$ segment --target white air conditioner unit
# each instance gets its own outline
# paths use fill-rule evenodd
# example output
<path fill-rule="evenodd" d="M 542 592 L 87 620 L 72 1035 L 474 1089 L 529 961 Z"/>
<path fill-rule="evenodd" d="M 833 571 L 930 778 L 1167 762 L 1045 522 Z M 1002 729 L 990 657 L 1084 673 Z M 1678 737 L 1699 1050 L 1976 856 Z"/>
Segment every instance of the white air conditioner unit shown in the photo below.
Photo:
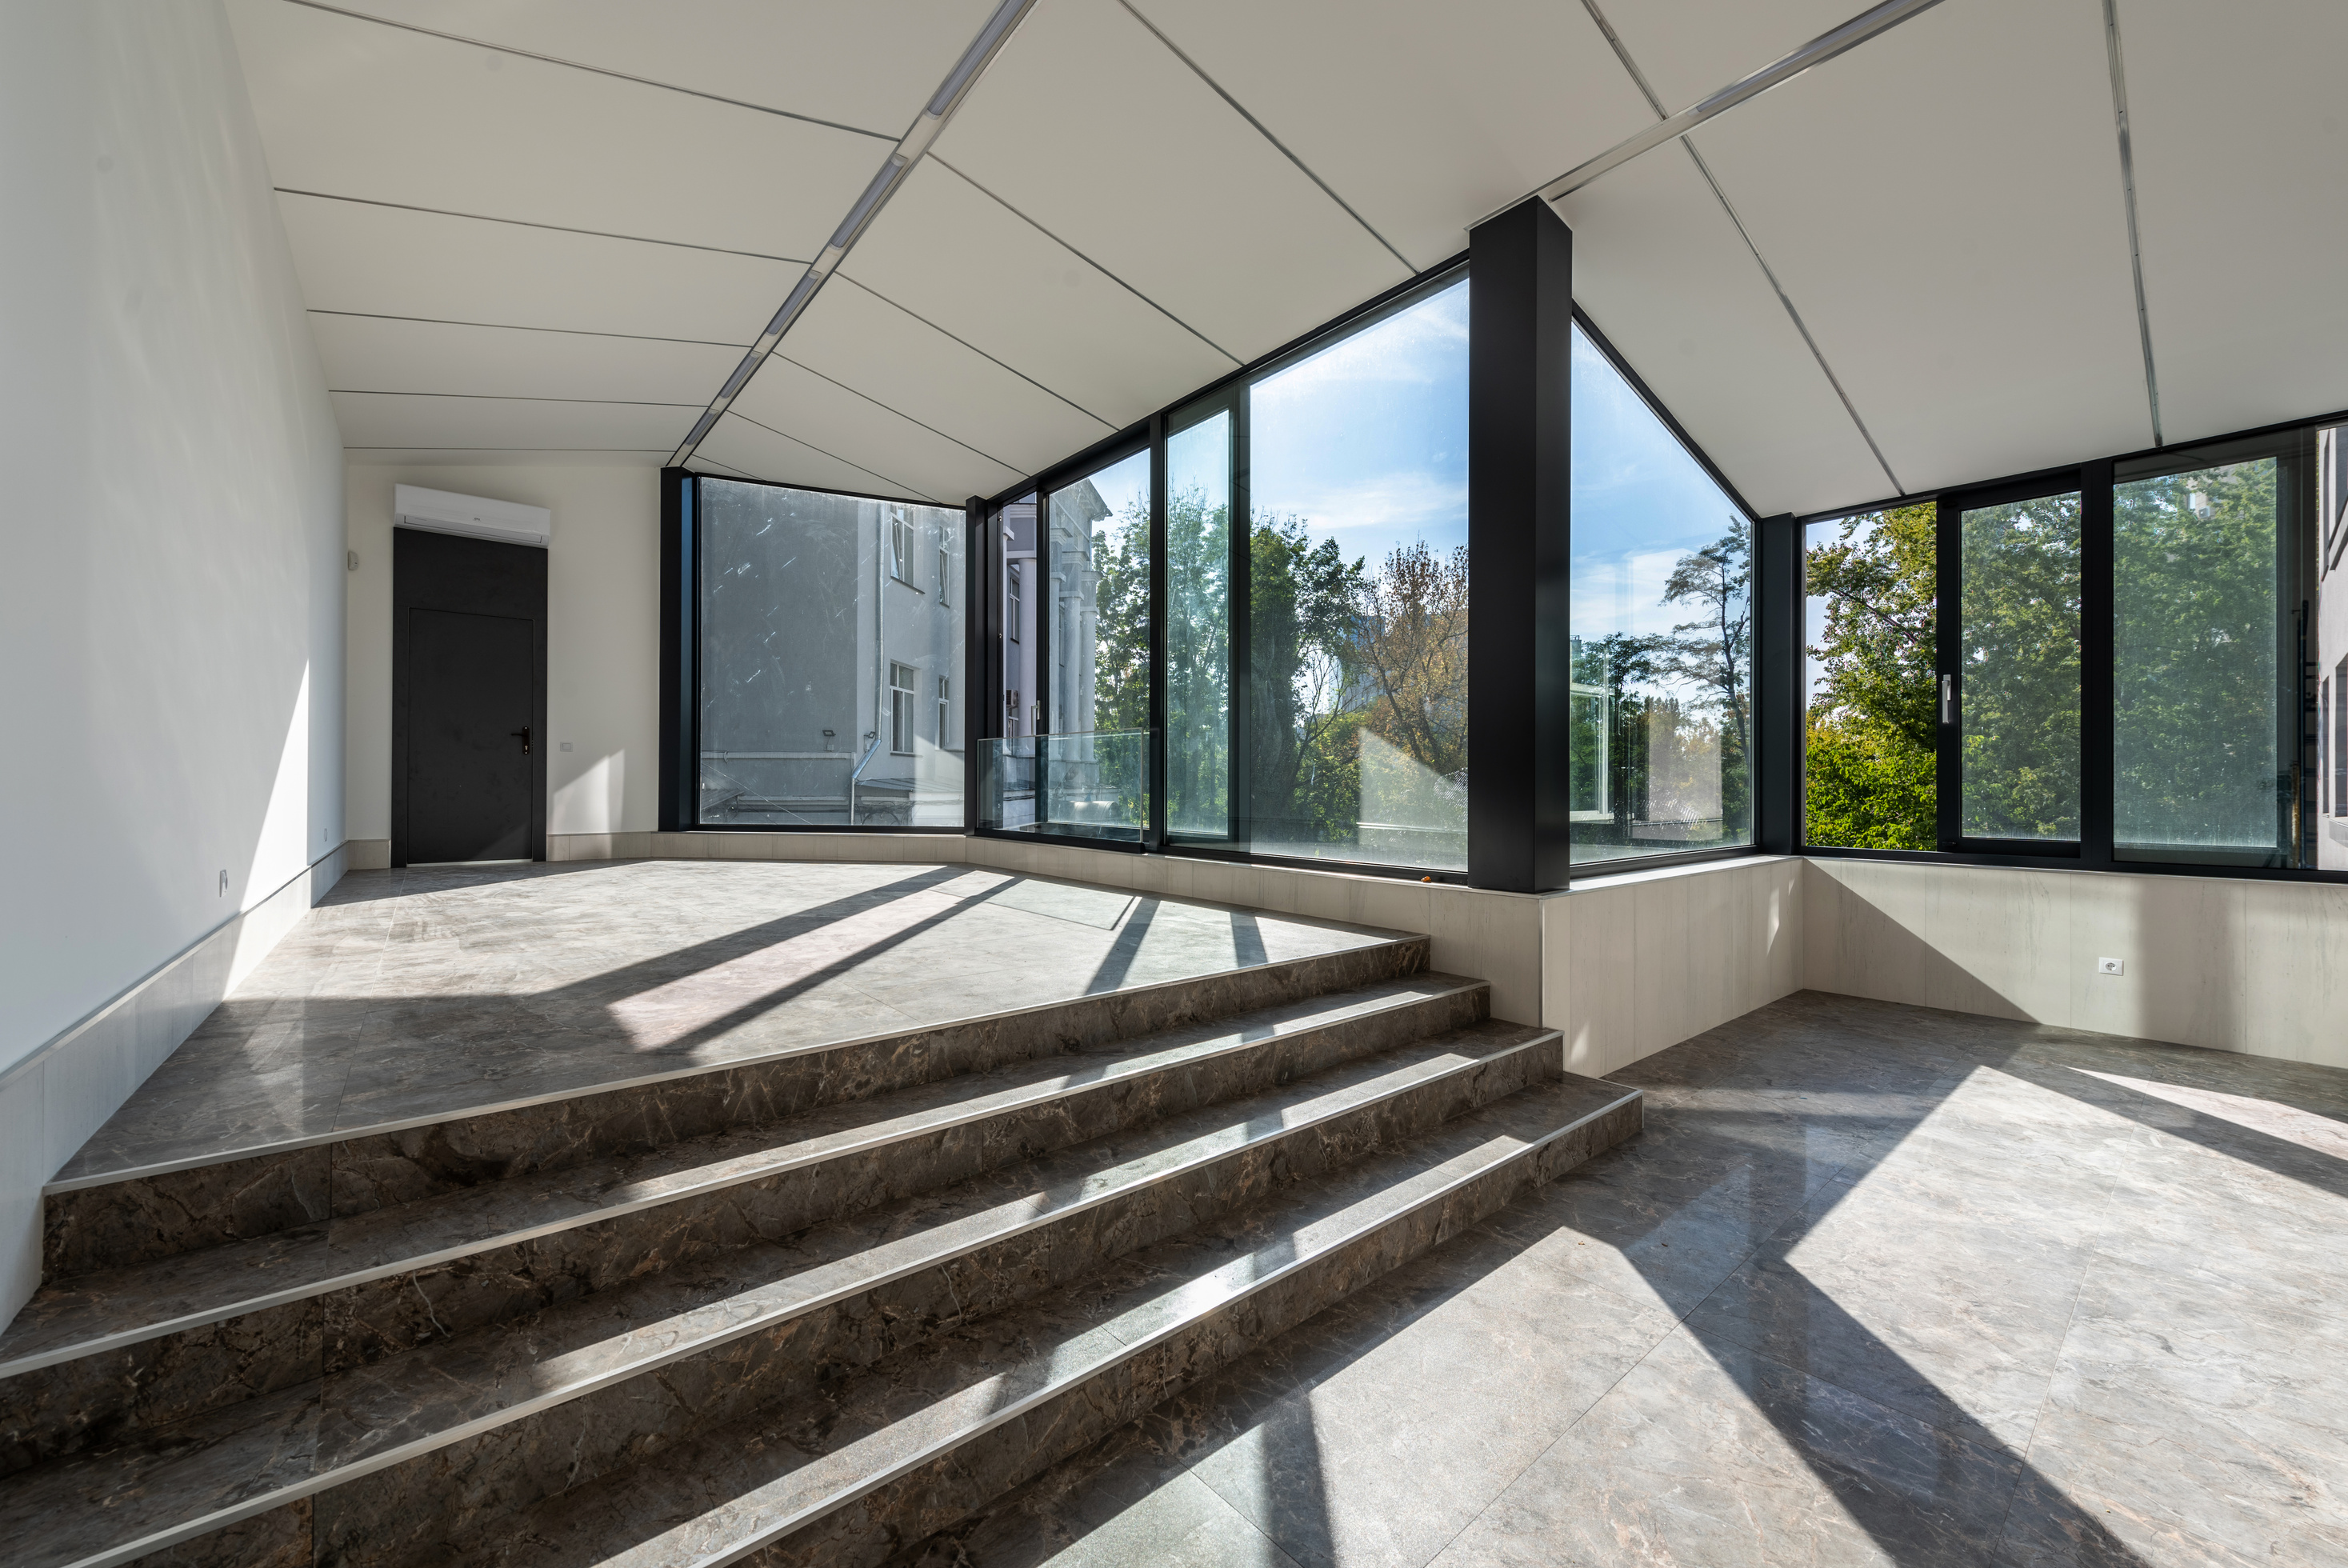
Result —
<path fill-rule="evenodd" d="M 398 524 L 427 531 L 489 539 L 544 548 L 550 542 L 551 510 L 401 484 L 395 487 L 395 521 Z"/>

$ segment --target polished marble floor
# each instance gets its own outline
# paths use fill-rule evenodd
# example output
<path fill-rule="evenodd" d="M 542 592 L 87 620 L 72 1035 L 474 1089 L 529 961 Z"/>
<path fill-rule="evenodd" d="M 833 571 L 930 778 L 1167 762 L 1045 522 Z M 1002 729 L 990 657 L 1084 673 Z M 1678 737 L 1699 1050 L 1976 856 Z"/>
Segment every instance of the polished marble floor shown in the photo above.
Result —
<path fill-rule="evenodd" d="M 2348 1073 L 1803 992 L 1613 1075 L 1648 1089 L 1646 1131 L 1118 1433 L 919 1554 L 923 1566 L 1349 1565 L 2044 1565 L 2348 1564 Z"/>
<path fill-rule="evenodd" d="M 1394 934 L 953 865 L 703 861 L 614 861 L 351 872 L 58 1173 L 74 1179 L 573 1091 L 771 1053 L 1369 944 Z"/>

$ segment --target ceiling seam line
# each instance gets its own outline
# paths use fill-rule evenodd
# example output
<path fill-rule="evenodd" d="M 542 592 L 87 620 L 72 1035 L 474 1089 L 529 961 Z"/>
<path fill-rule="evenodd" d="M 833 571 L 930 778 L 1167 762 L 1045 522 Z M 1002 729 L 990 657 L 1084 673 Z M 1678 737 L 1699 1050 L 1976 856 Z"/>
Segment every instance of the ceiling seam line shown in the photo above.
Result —
<path fill-rule="evenodd" d="M 885 484 L 895 485 L 933 504 L 944 505 L 936 498 L 909 484 L 880 473 L 767 424 L 752 417 L 729 407 L 726 412 L 771 433 L 870 476 Z"/>
<path fill-rule="evenodd" d="M 1691 134 L 1680 138 L 1695 167 L 1748 250 L 1879 465 L 1893 487 L 1894 494 L 1906 492 L 1808 329 L 1806 323 L 1694 143 Z M 1581 0 L 1586 10 L 1604 36 L 1616 57 L 1659 119 L 1668 118 L 1659 98 L 1596 0 Z"/>
<path fill-rule="evenodd" d="M 803 259 L 677 241 L 542 222 L 535 221 L 435 208 L 417 204 L 284 187 L 272 187 L 276 193 L 298 195 L 308 198 L 534 229 L 741 257 L 803 266 L 808 263 Z"/>
<path fill-rule="evenodd" d="M 2142 258 L 2133 163 L 2132 139 L 2125 82 L 2124 57 L 2116 0 L 2103 0 L 2110 87 L 2113 102 L 2136 306 L 2153 445 L 2157 448 L 2164 445 L 2155 361 Z"/>
<path fill-rule="evenodd" d="M 306 313 L 356 319 L 368 319 L 432 325 L 446 325 L 479 330 L 532 332 L 705 346 L 716 346 L 737 350 L 747 348 L 747 344 L 649 335 L 604 332 L 585 329 L 552 327 L 516 324 L 461 321 L 448 318 L 419 317 L 387 313 L 339 310 L 322 307 L 305 307 Z"/>
<path fill-rule="evenodd" d="M 672 466 L 684 464 L 772 355 L 911 171 L 930 151 L 935 140 L 1031 10 L 1036 0 L 1000 0 L 877 171 L 870 178 L 816 258 L 810 261 L 733 372 L 729 374 L 672 455 Z"/>
<path fill-rule="evenodd" d="M 999 459 L 919 419 L 814 367 L 789 356 L 781 354 L 778 348 L 772 355 L 880 409 L 932 433 L 1010 472 L 1015 480 L 1028 471 Z"/>
<path fill-rule="evenodd" d="M 1202 81 L 1403 266 L 1406 276 L 1415 276 L 1422 270 L 1406 257 L 1266 126 L 1143 14 L 1131 0 L 1119 0 L 1119 4 L 1173 55 Z"/>
<path fill-rule="evenodd" d="M 1112 432 L 1120 428 L 1045 385 L 1026 375 L 877 290 L 844 272 L 839 274 L 842 281 L 958 344 L 1087 418 L 1093 419 Z"/>
<path fill-rule="evenodd" d="M 1643 154 L 1853 49 L 1940 4 L 1941 0 L 1879 0 L 1879 4 L 1777 59 L 1573 167 L 1529 193 L 1555 202 Z M 1468 225 L 1470 229 L 1521 203 L 1523 197 L 1503 204 Z"/>
<path fill-rule="evenodd" d="M 1819 368 L 1897 494 L 1906 494 L 1906 487 L 1898 478 L 1801 315 L 1690 138 L 1681 138 L 1690 157 L 1744 242 Z"/>
<path fill-rule="evenodd" d="M 667 449 L 550 448 L 518 445 L 480 446 L 453 446 L 425 443 L 405 443 L 375 445 L 345 446 L 346 450 L 413 451 L 422 452 L 459 451 L 596 452 L 659 454 Z"/>
<path fill-rule="evenodd" d="M 483 49 L 690 97 L 741 109 L 886 141 L 897 139 L 881 132 L 631 74 L 625 72 L 451 33 L 311 0 L 285 0 L 289 4 L 352 20 L 377 25 L 467 46 Z"/>
<path fill-rule="evenodd" d="M 943 168 L 1089 266 L 1237 366 L 1246 363 L 1162 304 L 1018 208 L 933 151 L 928 160 Z"/>
<path fill-rule="evenodd" d="M 502 400 L 605 406 L 699 408 L 701 404 L 611 398 L 552 397 L 530 395 L 395 390 L 340 387 L 328 387 L 329 393 L 335 395 L 468 398 L 474 400 Z"/>

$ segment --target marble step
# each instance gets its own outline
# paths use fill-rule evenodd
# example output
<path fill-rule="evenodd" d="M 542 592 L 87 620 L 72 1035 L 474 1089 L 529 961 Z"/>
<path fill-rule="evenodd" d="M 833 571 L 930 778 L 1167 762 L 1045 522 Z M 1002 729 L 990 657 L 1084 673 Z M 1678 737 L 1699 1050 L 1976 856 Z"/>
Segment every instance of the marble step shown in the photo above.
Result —
<path fill-rule="evenodd" d="M 1085 1050 L 815 1109 L 776 1127 L 730 1131 L 640 1153 L 614 1156 L 46 1286 L 0 1336 L 0 1474 L 242 1398 L 369 1363 L 414 1346 L 595 1291 L 752 1240 L 778 1241 L 824 1220 L 963 1180 L 991 1167 L 1287 1082 L 1371 1053 L 1465 1026 L 1484 1016 L 1489 991 L 1481 982 L 1421 974 Z"/>
<path fill-rule="evenodd" d="M 821 1397 L 704 1432 L 598 1480 L 459 1535 L 457 1553 L 431 1559 L 456 1568 L 656 1568 L 749 1562 L 764 1568 L 873 1568 L 1369 1283 L 1639 1130 L 1640 1091 L 1568 1074 L 1455 1120 L 1411 1145 L 1281 1193 L 1242 1213 L 1135 1253 L 1092 1281 L 944 1334 L 825 1387 Z M 350 1561 L 385 1567 L 414 1560 L 359 1553 Z"/>
<path fill-rule="evenodd" d="M 64 1278 L 348 1217 L 456 1190 L 747 1127 L 769 1124 L 805 1110 L 1072 1051 L 1106 1047 L 1159 1032 L 1426 971 L 1430 939 L 1415 934 L 1326 954 L 1080 997 L 898 1032 L 753 1057 L 657 1069 L 628 1082 L 583 1084 L 575 1090 L 362 1127 L 148 1167 L 84 1151 L 44 1189 L 44 1278 Z"/>
<path fill-rule="evenodd" d="M 1559 1074 L 1562 1043 L 1554 1032 L 1489 1022 L 1344 1065 L 1261 1095 L 1199 1109 L 813 1230 L 785 1243 L 763 1243 L 424 1346 L 378 1363 L 248 1400 L 0 1480 L 0 1532 L 34 1544 L 26 1564 L 96 1566 L 174 1547 L 176 1563 L 227 1563 L 270 1557 L 269 1539 L 315 1536 L 322 1562 L 431 1562 L 442 1530 L 484 1510 L 518 1507 L 704 1429 L 780 1400 L 805 1399 L 877 1358 L 1114 1265 L 1116 1258 L 1383 1149 L 1394 1148 Z"/>

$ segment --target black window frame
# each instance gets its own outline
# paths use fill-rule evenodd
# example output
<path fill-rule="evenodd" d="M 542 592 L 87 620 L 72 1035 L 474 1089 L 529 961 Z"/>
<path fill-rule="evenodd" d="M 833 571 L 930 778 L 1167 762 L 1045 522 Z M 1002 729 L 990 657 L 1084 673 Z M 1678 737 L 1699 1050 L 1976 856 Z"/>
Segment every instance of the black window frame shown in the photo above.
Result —
<path fill-rule="evenodd" d="M 2284 443 L 2298 441 L 2312 455 L 2318 430 L 2348 425 L 2348 410 L 2335 410 L 1986 480 L 1962 483 L 1798 515 L 1791 521 L 1800 541 L 1808 526 L 1920 505 L 1936 505 L 1937 676 L 1957 674 L 1958 634 L 1952 625 L 1962 543 L 1958 519 L 1965 508 L 2078 490 L 2081 498 L 2081 574 L 2080 839 L 2076 845 L 1965 839 L 1950 831 L 1962 808 L 1954 797 L 1958 767 L 1946 712 L 1938 729 L 1936 801 L 1942 847 L 1932 851 L 1883 850 L 1810 843 L 1797 788 L 1807 779 L 1803 754 L 1805 704 L 1796 703 L 1790 728 L 1796 784 L 1792 852 L 1809 858 L 2225 878 L 2348 884 L 2348 872 L 2303 863 L 2280 866 L 2180 860 L 2116 859 L 2114 852 L 2115 550 L 2113 497 L 2116 469 L 2173 459 L 2182 462 L 2207 449 L 2265 444 L 2281 456 Z M 2316 463 L 2311 456 L 2301 481 L 2307 492 L 2285 524 L 2294 530 L 2300 603 L 2277 605 L 2285 624 L 2296 617 L 2304 642 L 2319 552 L 2331 545 L 2314 497 Z M 2302 862 L 2312 861 L 2318 814 L 2310 808 L 2314 794 L 2303 782 L 2299 790 L 2296 841 Z M 2302 723 L 2295 762 L 2303 781 L 2317 771 L 2312 727 Z M 2305 712 L 2312 707 L 2315 675 L 2312 655 L 2299 660 L 2301 701 L 2284 707 Z M 1797 619 L 1796 633 L 1806 643 L 1807 631 Z"/>

